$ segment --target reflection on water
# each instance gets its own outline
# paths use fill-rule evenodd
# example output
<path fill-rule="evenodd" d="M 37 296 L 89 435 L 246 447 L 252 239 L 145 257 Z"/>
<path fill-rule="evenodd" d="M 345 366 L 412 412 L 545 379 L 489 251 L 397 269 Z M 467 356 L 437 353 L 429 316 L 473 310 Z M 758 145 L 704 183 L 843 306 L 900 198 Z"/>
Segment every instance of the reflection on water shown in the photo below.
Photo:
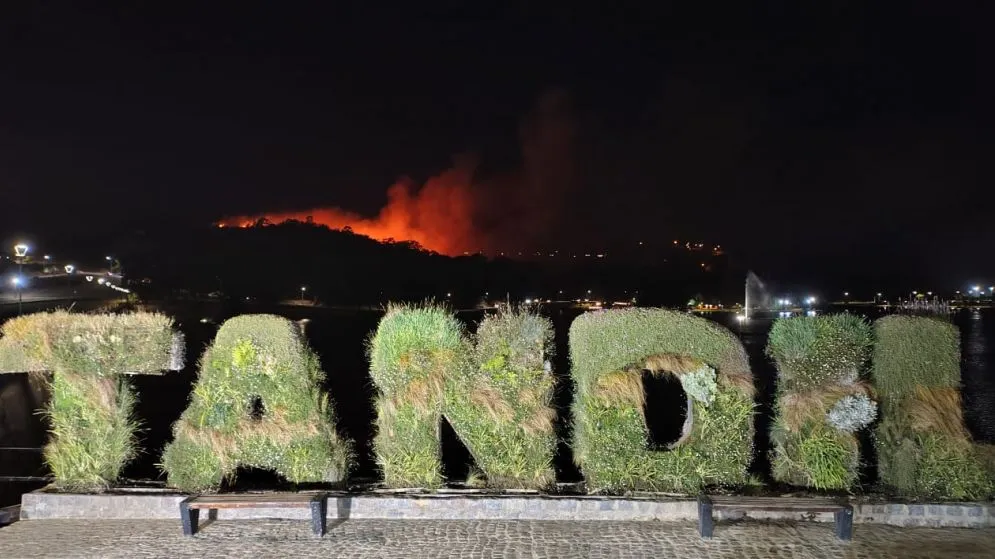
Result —
<path fill-rule="evenodd" d="M 312 319 L 305 334 L 320 357 L 327 375 L 326 388 L 331 394 L 343 434 L 357 442 L 359 465 L 354 475 L 361 478 L 376 477 L 376 466 L 369 446 L 373 436 L 373 388 L 368 376 L 364 342 L 381 317 L 379 312 L 348 312 L 317 309 L 253 308 L 251 312 L 272 312 L 296 320 L 306 317 Z M 136 411 L 143 424 L 141 433 L 143 454 L 125 469 L 124 476 L 133 479 L 163 479 L 155 465 L 165 444 L 172 438 L 171 426 L 187 404 L 199 356 L 225 318 L 250 311 L 243 309 L 215 310 L 171 308 L 162 311 L 174 316 L 187 337 L 188 367 L 183 371 L 162 376 L 133 377 L 139 399 Z M 978 441 L 995 442 L 995 372 L 992 368 L 995 339 L 995 310 L 961 311 L 953 317 L 962 334 L 964 407 L 967 426 Z M 763 353 L 771 320 L 751 319 L 741 324 L 729 313 L 708 316 L 739 334 L 749 354 L 751 366 L 757 379 L 756 456 L 752 470 L 763 475 L 768 469 L 766 457 L 770 447 L 767 433 L 771 422 L 776 370 Z M 0 375 L 0 447 L 37 447 L 45 444 L 45 425 L 33 410 L 41 406 L 42 390 L 25 375 Z M 560 440 L 555 465 L 559 481 L 580 480 L 568 445 L 570 416 L 568 407 L 572 396 L 567 341 L 569 326 L 578 313 L 574 310 L 553 308 L 548 311 L 556 329 L 554 369 L 558 382 L 554 402 L 558 409 L 557 432 Z M 39 453 L 0 451 L 0 476 L 43 474 Z M 0 506 L 18 502 L 19 494 L 38 485 L 0 482 Z M 472 330 L 482 315 L 478 312 L 459 315 Z M 469 459 L 462 451 L 443 458 L 462 462 Z M 211 316 L 211 322 L 200 322 L 203 316 Z M 455 464 L 459 472 L 465 464 Z M 455 444 L 443 448 L 459 448 Z"/>
<path fill-rule="evenodd" d="M 961 311 L 955 321 L 961 330 L 962 346 L 962 374 L 965 420 L 970 431 L 976 440 L 995 444 L 995 371 L 992 367 L 995 342 L 995 311 L 990 310 L 982 311 L 976 309 Z"/>

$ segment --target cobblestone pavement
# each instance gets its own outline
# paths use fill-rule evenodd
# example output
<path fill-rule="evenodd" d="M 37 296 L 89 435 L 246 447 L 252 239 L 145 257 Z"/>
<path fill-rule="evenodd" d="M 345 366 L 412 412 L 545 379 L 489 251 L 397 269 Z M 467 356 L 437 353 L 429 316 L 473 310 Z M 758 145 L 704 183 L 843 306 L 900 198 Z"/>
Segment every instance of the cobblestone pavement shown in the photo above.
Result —
<path fill-rule="evenodd" d="M 341 523 L 330 522 L 328 534 L 322 540 L 311 535 L 308 521 L 258 520 L 202 522 L 203 531 L 191 538 L 182 536 L 178 521 L 111 521 L 47 520 L 21 521 L 0 530 L 0 557 L 15 559 L 38 557 L 68 558 L 217 557 L 303 557 L 307 556 L 371 558 L 470 557 L 625 557 L 738 558 L 902 558 L 939 557 L 946 558 L 995 557 L 995 529 L 901 528 L 877 525 L 857 525 L 852 543 L 835 541 L 831 524 L 801 523 L 724 522 L 717 525 L 714 540 L 701 541 L 693 523 L 640 522 L 347 520 Z"/>

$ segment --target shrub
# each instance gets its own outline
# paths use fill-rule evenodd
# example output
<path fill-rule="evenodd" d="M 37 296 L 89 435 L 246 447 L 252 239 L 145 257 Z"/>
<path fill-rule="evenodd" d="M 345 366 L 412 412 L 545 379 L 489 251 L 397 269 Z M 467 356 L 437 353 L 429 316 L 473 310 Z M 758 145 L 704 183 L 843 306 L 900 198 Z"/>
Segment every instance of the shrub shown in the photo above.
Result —
<path fill-rule="evenodd" d="M 858 394 L 845 396 L 834 404 L 827 414 L 827 420 L 835 428 L 842 431 L 854 433 L 871 424 L 877 416 L 877 404 L 865 394 Z"/>
<path fill-rule="evenodd" d="M 56 487 L 77 491 L 101 491 L 115 482 L 123 468 L 135 454 L 137 421 L 133 419 L 134 394 L 125 374 L 149 373 L 183 368 L 183 338 L 172 330 L 172 321 L 160 314 L 136 313 L 116 315 L 86 315 L 56 312 L 30 315 L 10 320 L 3 327 L 0 342 L 0 372 L 37 371 L 50 370 L 55 372 L 51 382 L 51 398 L 46 411 L 51 424 L 51 438 L 44 450 L 44 456 L 53 473 Z"/>
<path fill-rule="evenodd" d="M 848 489 L 857 481 L 859 470 L 859 446 L 854 433 L 873 422 L 877 407 L 870 397 L 869 387 L 859 380 L 870 352 L 871 327 L 860 318 L 843 314 L 812 317 L 800 317 L 777 320 L 773 325 L 766 350 L 767 354 L 774 358 L 778 373 L 778 395 L 771 432 L 772 450 L 772 472 L 775 479 L 789 484 L 824 489 Z"/>
<path fill-rule="evenodd" d="M 162 466 L 172 486 L 188 491 L 215 491 L 224 479 L 231 479 L 240 465 L 272 470 L 293 482 L 338 482 L 345 478 L 352 459 L 351 444 L 337 436 L 331 406 L 320 388 L 324 376 L 317 357 L 307 346 L 297 325 L 283 318 L 271 315 L 245 315 L 226 320 L 203 356 L 189 406 L 174 425 L 174 439 L 164 450 Z M 263 414 L 254 418 L 253 409 L 258 400 Z"/>
<path fill-rule="evenodd" d="M 616 492 L 634 489 L 693 492 L 709 484 L 738 484 L 746 481 L 746 469 L 752 456 L 753 426 L 753 382 L 744 348 L 730 331 L 712 322 L 687 314 L 659 309 L 625 309 L 586 313 L 575 320 L 570 329 L 570 353 L 575 389 L 573 404 L 573 444 L 575 460 L 584 472 L 590 490 Z M 668 451 L 651 451 L 648 447 L 648 430 L 643 413 L 644 394 L 640 376 L 643 368 L 657 374 L 675 374 L 692 397 L 689 415 L 693 418 L 690 431 Z M 712 370 L 715 374 L 714 389 L 711 380 Z"/>
<path fill-rule="evenodd" d="M 877 340 L 873 355 L 872 376 L 875 387 L 882 396 L 882 419 L 875 432 L 879 475 L 882 482 L 904 496 L 944 499 L 980 499 L 990 496 L 995 489 L 981 445 L 973 444 L 964 424 L 960 394 L 959 333 L 954 325 L 933 318 L 890 316 L 875 321 L 874 329 Z"/>
<path fill-rule="evenodd" d="M 374 440 L 374 450 L 388 487 L 438 487 L 442 482 L 439 433 L 440 420 L 445 416 L 475 459 L 488 486 L 540 488 L 554 481 L 551 464 L 556 442 L 552 423 L 555 414 L 550 405 L 553 383 L 547 361 L 552 341 L 552 326 L 547 320 L 524 311 L 510 311 L 485 318 L 479 328 L 475 347 L 466 336 L 460 323 L 444 309 L 436 306 L 391 306 L 379 325 L 369 345 L 371 374 L 379 392 L 376 399 L 378 433 Z"/>

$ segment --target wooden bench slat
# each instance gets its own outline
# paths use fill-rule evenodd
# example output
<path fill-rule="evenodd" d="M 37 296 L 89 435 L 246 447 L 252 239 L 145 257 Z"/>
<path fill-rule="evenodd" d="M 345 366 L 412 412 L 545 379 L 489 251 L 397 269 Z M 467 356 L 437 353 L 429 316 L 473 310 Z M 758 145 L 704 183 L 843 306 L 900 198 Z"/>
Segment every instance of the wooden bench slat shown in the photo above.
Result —
<path fill-rule="evenodd" d="M 770 511 L 775 510 L 802 510 L 814 512 L 834 512 L 848 507 L 850 505 L 829 499 L 817 498 L 819 499 L 769 497 L 739 498 L 735 497 L 710 497 L 714 509 L 749 509 Z"/>
<path fill-rule="evenodd" d="M 303 508 L 308 507 L 313 500 L 321 498 L 321 494 L 240 494 L 236 495 L 211 495 L 197 497 L 189 500 L 188 504 L 189 508 L 220 508 L 293 508 L 298 507 Z"/>

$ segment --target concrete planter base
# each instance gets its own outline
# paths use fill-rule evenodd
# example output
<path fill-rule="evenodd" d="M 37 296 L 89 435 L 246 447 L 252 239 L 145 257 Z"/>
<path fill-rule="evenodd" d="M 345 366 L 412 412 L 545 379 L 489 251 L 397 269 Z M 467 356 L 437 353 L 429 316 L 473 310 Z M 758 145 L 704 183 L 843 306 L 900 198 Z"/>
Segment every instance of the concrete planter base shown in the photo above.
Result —
<path fill-rule="evenodd" d="M 639 498 L 584 496 L 526 496 L 438 494 L 395 495 L 329 493 L 327 519 L 520 520 L 675 521 L 697 521 L 697 501 L 690 498 Z M 179 522 L 179 504 L 187 495 L 161 491 L 123 494 L 74 494 L 38 491 L 23 495 L 20 520 L 63 519 L 172 519 Z M 995 527 L 995 503 L 902 504 L 896 503 L 865 503 L 854 501 L 854 522 L 910 526 L 954 527 Z M 218 519 L 278 518 L 307 520 L 310 516 L 305 509 L 222 509 L 215 512 Z M 719 513 L 716 520 L 740 518 L 832 522 L 832 514 L 807 514 L 771 512 L 756 512 L 745 515 Z"/>

